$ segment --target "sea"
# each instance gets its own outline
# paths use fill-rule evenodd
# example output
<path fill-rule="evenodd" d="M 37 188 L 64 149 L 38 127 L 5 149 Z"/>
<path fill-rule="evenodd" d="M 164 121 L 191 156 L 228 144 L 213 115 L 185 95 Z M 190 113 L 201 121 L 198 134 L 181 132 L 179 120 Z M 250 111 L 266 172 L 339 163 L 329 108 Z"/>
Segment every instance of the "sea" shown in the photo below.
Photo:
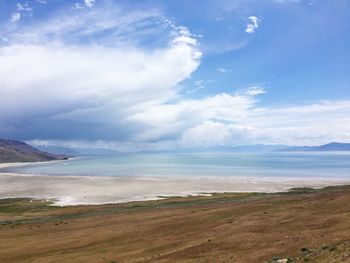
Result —
<path fill-rule="evenodd" d="M 131 153 L 119 154 L 111 156 L 88 156 L 78 157 L 65 161 L 34 164 L 18 167 L 12 167 L 1 170 L 4 172 L 10 172 L 26 174 L 53 175 L 101 176 L 136 177 L 177 177 L 206 176 L 213 177 L 217 176 L 244 177 L 282 177 L 299 179 L 300 178 L 317 178 L 350 179 L 350 152 L 292 152 L 244 153 L 238 153 Z"/>

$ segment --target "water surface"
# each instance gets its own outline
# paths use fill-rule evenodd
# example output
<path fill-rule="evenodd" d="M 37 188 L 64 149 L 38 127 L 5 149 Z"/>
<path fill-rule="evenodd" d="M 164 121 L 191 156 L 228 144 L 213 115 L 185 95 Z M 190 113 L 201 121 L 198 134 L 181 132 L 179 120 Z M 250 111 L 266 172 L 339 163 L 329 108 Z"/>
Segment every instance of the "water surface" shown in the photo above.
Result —
<path fill-rule="evenodd" d="M 265 177 L 316 178 L 339 178 L 350 179 L 350 152 L 318 152 L 288 153 L 276 152 L 274 153 L 189 153 L 182 154 L 178 153 L 137 154 L 123 154 L 112 156 L 80 157 L 69 161 L 40 164 L 9 168 L 2 171 L 31 174 L 60 175 L 120 176 L 155 177 L 202 176 Z"/>

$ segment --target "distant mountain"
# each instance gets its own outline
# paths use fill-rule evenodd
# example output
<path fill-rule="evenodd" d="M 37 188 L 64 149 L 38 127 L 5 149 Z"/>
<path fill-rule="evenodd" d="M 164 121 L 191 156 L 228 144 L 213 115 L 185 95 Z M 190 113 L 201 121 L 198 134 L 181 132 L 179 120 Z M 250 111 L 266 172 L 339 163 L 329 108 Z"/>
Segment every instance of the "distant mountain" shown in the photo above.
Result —
<path fill-rule="evenodd" d="M 309 151 L 350 151 L 350 143 L 341 143 L 333 142 L 324 145 L 316 146 L 295 146 L 283 148 L 278 151 L 290 152 Z"/>
<path fill-rule="evenodd" d="M 43 161 L 60 160 L 67 159 L 67 156 L 63 155 L 58 155 L 44 152 L 33 147 L 23 142 L 14 140 L 10 140 L 0 139 L 0 163 L 23 162 L 38 162 Z"/>

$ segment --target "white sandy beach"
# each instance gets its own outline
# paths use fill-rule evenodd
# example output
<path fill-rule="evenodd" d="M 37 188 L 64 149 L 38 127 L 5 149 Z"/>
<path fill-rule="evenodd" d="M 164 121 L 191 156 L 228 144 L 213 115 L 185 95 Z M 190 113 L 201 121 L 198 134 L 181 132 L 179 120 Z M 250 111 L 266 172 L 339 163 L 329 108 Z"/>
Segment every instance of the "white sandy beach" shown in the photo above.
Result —
<path fill-rule="evenodd" d="M 229 177 L 185 177 L 173 178 L 161 177 L 157 178 L 143 177 L 115 177 L 93 176 L 64 176 L 16 174 L 12 173 L 0 173 L 0 198 L 11 198 L 26 197 L 36 199 L 46 199 L 53 200 L 55 204 L 61 206 L 70 205 L 116 203 L 154 199 L 160 198 L 160 196 L 180 196 L 217 192 L 246 192 L 250 191 L 259 192 L 271 192 L 284 191 L 294 187 L 316 187 L 316 188 L 334 185 L 350 184 L 350 180 L 340 179 L 291 179 L 285 178 Z M 14 166 L 27 165 L 27 163 L 18 163 L 14 164 L 0 164 L 0 168 Z"/>
<path fill-rule="evenodd" d="M 59 162 L 63 162 L 66 160 L 54 160 L 52 161 L 34 162 L 26 162 L 8 163 L 0 163 L 0 174 L 2 169 L 10 167 L 18 167 L 32 165 L 44 164 L 51 163 Z M 70 158 L 70 160 L 75 159 L 76 159 L 76 157 L 74 158 Z"/>

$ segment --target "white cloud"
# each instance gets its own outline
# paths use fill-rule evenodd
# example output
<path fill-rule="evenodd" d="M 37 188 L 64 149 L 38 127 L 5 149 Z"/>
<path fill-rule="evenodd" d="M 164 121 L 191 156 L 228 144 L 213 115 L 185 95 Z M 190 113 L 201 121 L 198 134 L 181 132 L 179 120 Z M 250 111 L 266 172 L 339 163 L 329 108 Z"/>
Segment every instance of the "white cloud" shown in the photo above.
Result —
<path fill-rule="evenodd" d="M 95 0 L 84 0 L 84 2 L 87 7 L 91 7 L 95 4 Z"/>
<path fill-rule="evenodd" d="M 16 13 L 12 13 L 10 17 L 11 22 L 16 22 L 20 20 L 21 16 L 22 15 L 18 12 L 14 12 Z"/>
<path fill-rule="evenodd" d="M 31 14 L 32 10 L 32 7 L 30 7 L 28 2 L 23 3 L 25 4 L 17 3 L 16 4 L 16 12 L 13 12 L 10 16 L 10 21 L 14 23 L 19 21 L 22 17 L 22 14 L 26 15 Z"/>
<path fill-rule="evenodd" d="M 152 52 L 130 49 L 116 49 L 96 47 L 63 47 L 59 45 L 47 45 L 43 46 L 29 45 L 19 45 L 8 47 L 3 47 L 0 51 L 1 56 L 0 67 L 0 84 L 2 91 L 0 110 L 0 117 L 7 118 L 28 114 L 32 115 L 44 113 L 49 114 L 65 114 L 65 118 L 86 118 L 91 112 L 95 112 L 97 118 L 110 115 L 109 111 L 119 113 L 139 104 L 160 102 L 172 98 L 175 92 L 174 86 L 189 76 L 198 66 L 199 52 L 184 43 L 172 44 L 165 49 Z M 74 110 L 66 114 L 67 110 Z M 31 100 L 26 99 L 31 96 Z"/>
<path fill-rule="evenodd" d="M 19 3 L 17 3 L 16 6 L 16 10 L 19 11 L 24 10 L 24 7 Z"/>
<path fill-rule="evenodd" d="M 211 80 L 197 80 L 193 82 L 194 86 L 193 88 L 187 90 L 186 93 L 189 94 L 193 94 L 203 89 L 207 88 L 207 85 L 211 84 L 215 81 Z"/>
<path fill-rule="evenodd" d="M 255 32 L 255 28 L 256 29 L 258 28 L 260 23 L 260 19 L 258 17 L 254 16 L 250 16 L 246 19 L 248 19 L 248 24 L 247 24 L 245 32 L 251 34 Z"/>
<path fill-rule="evenodd" d="M 249 110 L 254 104 L 254 100 L 252 97 L 238 94 L 236 95 L 222 93 L 202 99 L 192 100 L 184 100 L 174 104 L 164 104 L 150 105 L 142 111 L 136 113 L 130 117 L 130 120 L 134 121 L 146 127 L 146 129 L 140 131 L 135 135 L 135 139 L 141 141 L 153 141 L 162 138 L 180 137 L 186 130 L 201 124 L 207 121 L 215 121 L 225 123 L 239 121 L 243 119 L 249 114 Z"/>
<path fill-rule="evenodd" d="M 248 88 L 245 92 L 246 95 L 253 96 L 262 94 L 266 93 L 265 88 L 263 87 L 258 86 L 255 86 Z"/>
<path fill-rule="evenodd" d="M 16 6 L 16 10 L 19 11 L 24 11 L 28 12 L 32 11 L 32 9 L 27 2 L 25 4 L 17 3 Z"/>
<path fill-rule="evenodd" d="M 0 133 L 14 131 L 20 122 L 31 120 L 33 129 L 41 123 L 43 114 L 47 122 L 52 121 L 52 126 L 72 122 L 93 127 L 99 123 L 104 127 L 100 128 L 103 133 L 117 133 L 109 136 L 116 137 L 120 132 L 127 136 L 139 137 L 136 133 L 126 131 L 142 124 L 133 122 L 131 116 L 143 111 L 153 105 L 159 105 L 177 97 L 177 84 L 189 77 L 198 66 L 201 53 L 198 49 L 188 30 L 182 27 L 177 29 L 169 28 L 173 37 L 167 39 L 168 43 L 148 49 L 140 48 L 134 40 L 138 37 L 141 41 L 148 37 L 154 38 L 154 34 L 158 29 L 156 20 L 162 17 L 156 12 L 148 12 L 137 11 L 125 14 L 120 9 L 96 9 L 94 13 L 82 14 L 69 14 L 29 27 L 24 25 L 13 34 L 8 31 L 9 43 L 5 46 L 0 47 L 0 87 L 1 91 L 0 104 Z M 91 44 L 86 40 L 90 38 L 95 41 Z M 84 39 L 85 44 L 81 44 L 80 39 Z M 107 35 L 100 38 L 95 36 Z M 51 133 L 47 129 L 46 134 Z M 4 124 L 10 122 L 9 126 Z M 150 36 L 145 35 L 146 31 Z"/>
<path fill-rule="evenodd" d="M 183 141 L 184 145 L 200 146 L 205 147 L 219 145 L 230 145 L 257 144 L 261 143 L 266 144 L 312 145 L 317 145 L 335 141 L 350 142 L 350 101 L 329 101 L 308 105 L 309 104 L 290 107 L 266 108 L 260 108 L 253 104 L 244 110 L 245 115 L 240 118 L 226 118 L 226 121 L 208 118 L 207 120 L 198 124 L 184 132 Z"/>
<path fill-rule="evenodd" d="M 220 122 L 208 121 L 204 121 L 204 122 L 194 127 L 190 128 L 184 132 L 182 139 L 182 144 L 186 146 L 186 145 L 206 147 L 222 145 L 226 145 L 231 139 L 231 132 L 227 129 L 226 125 Z"/>
<path fill-rule="evenodd" d="M 186 27 L 180 26 L 176 26 L 172 21 L 168 20 L 167 19 L 165 23 L 174 30 L 171 31 L 171 35 L 173 39 L 173 43 L 175 43 L 175 44 L 179 42 L 185 43 L 187 44 L 196 46 L 198 43 L 197 39 L 196 39 L 198 36 L 191 33 Z"/>

